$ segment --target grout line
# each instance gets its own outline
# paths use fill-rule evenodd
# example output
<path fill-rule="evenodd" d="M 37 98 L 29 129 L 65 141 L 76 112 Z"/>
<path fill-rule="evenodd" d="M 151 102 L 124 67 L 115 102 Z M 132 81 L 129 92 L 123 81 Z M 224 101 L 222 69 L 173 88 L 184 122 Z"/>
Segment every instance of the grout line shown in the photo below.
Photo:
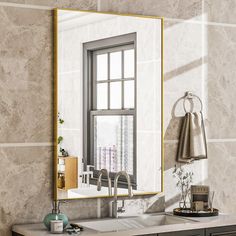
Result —
<path fill-rule="evenodd" d="M 44 147 L 53 146 L 53 143 L 51 142 L 43 142 L 41 143 L 0 143 L 0 147 Z"/>
<path fill-rule="evenodd" d="M 203 22 L 203 25 L 207 25 L 208 27 L 208 25 L 213 26 L 217 26 L 228 27 L 235 28 L 236 26 L 236 24 L 227 23 L 223 23 L 211 22 Z"/>
<path fill-rule="evenodd" d="M 236 142 L 236 139 L 207 139 L 207 143 L 225 143 Z M 164 143 L 167 144 L 175 144 L 179 142 L 177 139 L 175 140 L 164 140 Z"/>
<path fill-rule="evenodd" d="M 165 22 L 169 21 L 170 22 L 186 23 L 195 24 L 199 24 L 214 26 L 231 27 L 235 28 L 236 26 L 236 24 L 228 23 L 221 23 L 208 21 L 200 20 L 183 19 L 171 18 L 166 18 L 164 17 Z"/>
<path fill-rule="evenodd" d="M 205 22 L 202 20 L 198 20 L 184 19 L 172 18 L 164 17 L 164 21 L 167 22 L 167 21 L 172 22 L 187 23 L 197 24 L 201 24 Z"/>
<path fill-rule="evenodd" d="M 0 2 L 0 6 L 11 7 L 26 8 L 30 9 L 43 10 L 52 10 L 56 7 L 45 6 L 37 5 L 26 4 L 22 3 L 14 3 L 4 2 Z"/>
<path fill-rule="evenodd" d="M 24 142 L 26 143 L 0 143 L 0 147 L 44 147 L 53 146 L 53 143 L 51 142 L 28 143 Z M 223 143 L 236 142 L 236 139 L 207 139 L 207 142 L 210 143 Z M 176 139 L 174 140 L 164 140 L 164 143 L 167 144 L 174 144 L 178 143 L 178 140 Z M 138 131 L 138 133 L 153 133 L 157 134 L 159 132 L 143 131 Z"/>

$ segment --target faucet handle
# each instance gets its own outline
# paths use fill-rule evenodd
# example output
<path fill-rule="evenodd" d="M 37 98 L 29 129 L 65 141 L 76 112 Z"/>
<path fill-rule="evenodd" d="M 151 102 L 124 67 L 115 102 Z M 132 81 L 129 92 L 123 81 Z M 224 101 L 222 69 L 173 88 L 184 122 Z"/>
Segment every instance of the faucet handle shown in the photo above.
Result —
<path fill-rule="evenodd" d="M 117 208 L 117 212 L 120 213 L 124 213 L 125 211 L 125 202 L 126 201 L 122 200 L 122 206 L 118 207 Z"/>
<path fill-rule="evenodd" d="M 123 207 L 118 207 L 117 212 L 120 213 L 124 213 L 125 212 L 125 208 Z"/>

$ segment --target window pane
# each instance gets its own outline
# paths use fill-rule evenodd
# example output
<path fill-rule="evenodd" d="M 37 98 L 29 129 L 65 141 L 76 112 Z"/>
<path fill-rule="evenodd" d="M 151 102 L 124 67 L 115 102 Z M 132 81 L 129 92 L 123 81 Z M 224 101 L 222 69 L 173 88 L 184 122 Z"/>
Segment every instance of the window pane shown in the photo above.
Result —
<path fill-rule="evenodd" d="M 104 168 L 108 169 L 111 172 L 115 172 L 123 170 L 127 171 L 127 173 L 133 175 L 133 116 L 94 116 L 94 150 L 95 158 L 94 163 L 97 170 Z"/>
<path fill-rule="evenodd" d="M 97 55 L 97 78 L 98 82 L 100 80 L 107 80 L 108 78 L 108 55 L 106 54 L 100 54 L 102 55 Z"/>
<path fill-rule="evenodd" d="M 132 80 L 130 81 L 125 81 L 124 84 L 124 108 L 134 108 L 134 81 Z"/>
<path fill-rule="evenodd" d="M 125 50 L 124 53 L 124 77 L 127 78 L 134 78 L 134 71 L 135 67 L 134 60 L 134 49 L 130 49 L 132 50 Z"/>
<path fill-rule="evenodd" d="M 121 86 L 121 82 L 111 82 L 110 85 L 110 108 L 113 109 L 120 109 L 121 107 L 121 91 L 122 93 Z"/>
<path fill-rule="evenodd" d="M 121 64 L 122 66 L 121 59 L 121 51 L 118 52 L 110 53 L 110 79 L 120 79 L 122 76 Z"/>
<path fill-rule="evenodd" d="M 107 83 L 100 83 L 98 84 L 97 85 L 97 109 L 107 109 L 108 105 L 108 87 Z"/>

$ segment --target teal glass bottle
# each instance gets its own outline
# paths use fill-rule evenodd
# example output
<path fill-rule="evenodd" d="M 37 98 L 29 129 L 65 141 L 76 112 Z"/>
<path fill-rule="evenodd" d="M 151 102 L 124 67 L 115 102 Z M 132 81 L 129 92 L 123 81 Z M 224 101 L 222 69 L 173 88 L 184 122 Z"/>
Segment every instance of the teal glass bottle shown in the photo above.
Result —
<path fill-rule="evenodd" d="M 63 222 L 63 228 L 65 229 L 68 224 L 68 218 L 65 214 L 61 213 L 60 212 L 59 206 L 59 202 L 55 201 L 54 204 L 54 206 L 52 210 L 52 213 L 47 214 L 44 218 L 43 222 L 46 227 L 49 231 L 51 230 L 50 227 L 50 222 L 53 220 L 62 220 Z"/>

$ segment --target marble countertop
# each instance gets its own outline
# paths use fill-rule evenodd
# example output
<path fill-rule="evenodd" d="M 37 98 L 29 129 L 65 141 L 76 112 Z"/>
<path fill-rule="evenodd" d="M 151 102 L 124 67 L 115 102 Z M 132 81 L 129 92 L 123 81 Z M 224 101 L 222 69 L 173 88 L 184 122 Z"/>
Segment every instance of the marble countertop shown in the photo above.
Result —
<path fill-rule="evenodd" d="M 125 231 L 113 232 L 99 233 L 93 230 L 87 229 L 87 228 L 82 232 L 78 235 L 85 236 L 92 236 L 96 235 L 103 236 L 118 236 L 125 235 L 130 236 L 137 235 L 150 234 L 170 232 L 176 231 L 189 230 L 205 228 L 219 227 L 224 226 L 236 225 L 236 214 L 221 214 L 218 216 L 213 217 L 193 218 L 188 218 L 199 222 L 195 222 L 180 224 L 174 224 L 158 226 L 151 227 L 140 229 L 134 229 Z M 25 236 L 42 236 L 55 235 L 47 231 L 42 223 L 37 224 L 14 225 L 12 229 L 15 232 L 21 234 Z M 83 222 L 83 220 L 72 221 L 78 223 Z M 65 233 L 59 235 L 70 235 Z M 103 220 L 109 220 L 108 218 Z M 88 221 L 90 220 L 85 220 Z"/>

